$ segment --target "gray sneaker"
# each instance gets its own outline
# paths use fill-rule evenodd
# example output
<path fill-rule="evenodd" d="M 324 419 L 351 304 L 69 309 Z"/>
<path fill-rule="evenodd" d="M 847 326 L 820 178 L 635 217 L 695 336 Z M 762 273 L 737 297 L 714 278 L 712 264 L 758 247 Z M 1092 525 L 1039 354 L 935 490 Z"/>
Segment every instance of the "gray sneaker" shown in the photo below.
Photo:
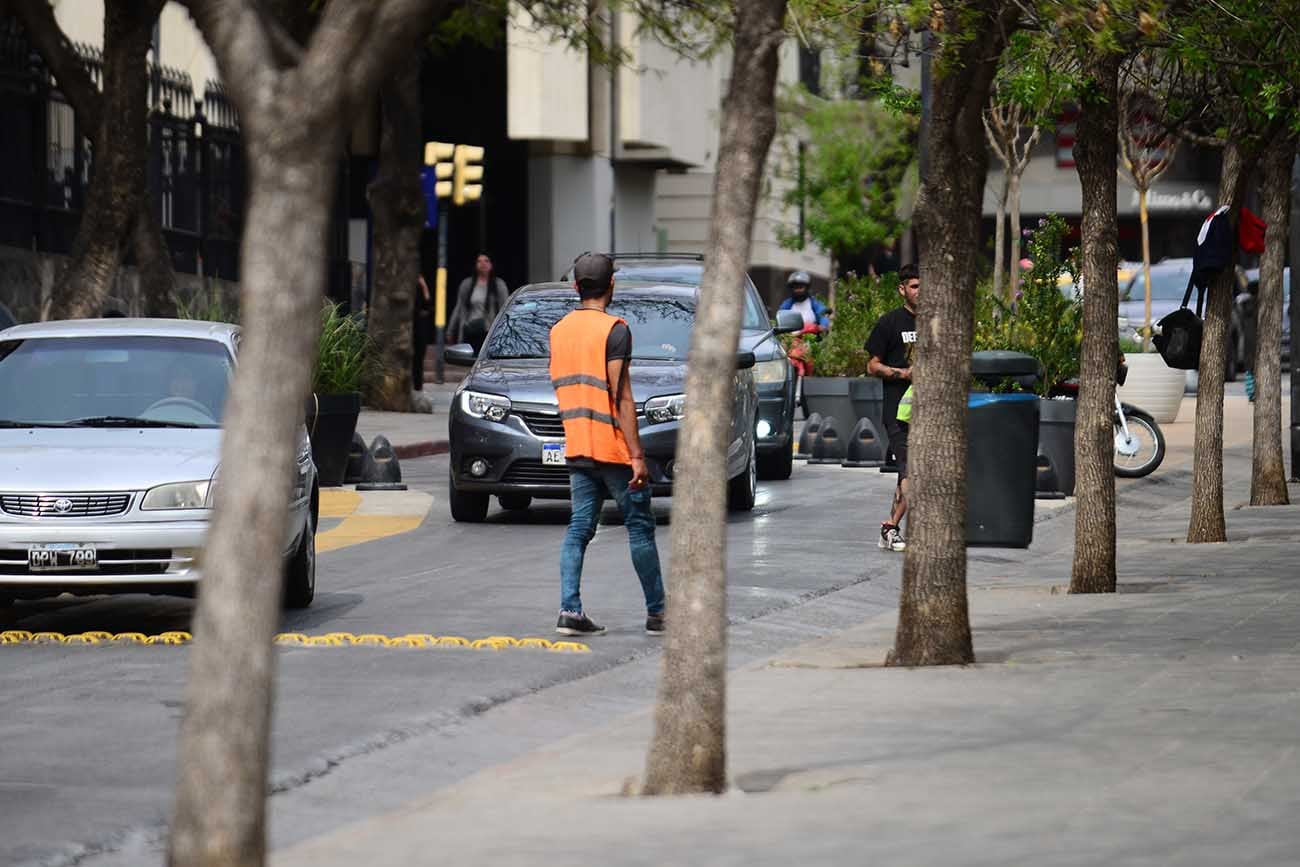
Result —
<path fill-rule="evenodd" d="M 561 611 L 557 623 L 556 632 L 564 635 L 577 636 L 600 635 L 606 632 L 605 627 L 598 625 L 585 614 L 581 612 Z"/>
<path fill-rule="evenodd" d="M 900 552 L 905 551 L 906 547 L 906 543 L 898 527 L 890 524 L 882 524 L 878 544 L 878 548 Z"/>

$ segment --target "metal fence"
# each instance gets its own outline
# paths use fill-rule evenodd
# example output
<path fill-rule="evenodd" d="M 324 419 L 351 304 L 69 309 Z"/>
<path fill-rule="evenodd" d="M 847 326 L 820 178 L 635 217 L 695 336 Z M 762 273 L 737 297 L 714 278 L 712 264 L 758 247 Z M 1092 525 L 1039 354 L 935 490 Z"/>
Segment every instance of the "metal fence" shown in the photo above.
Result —
<path fill-rule="evenodd" d="M 199 99 L 189 75 L 179 70 L 151 65 L 148 176 L 150 204 L 164 231 L 176 271 L 239 280 L 239 248 L 246 197 L 245 167 L 237 115 L 221 84 L 208 80 Z M 76 115 L 17 21 L 0 14 L 0 244 L 46 253 L 67 254 L 72 246 L 93 171 L 93 153 L 83 121 Z M 334 233 L 329 261 L 329 294 L 345 300 L 350 293 L 352 279 L 346 256 L 346 234 Z M 96 47 L 75 45 L 85 67 L 97 84 L 102 78 L 102 56 Z"/>

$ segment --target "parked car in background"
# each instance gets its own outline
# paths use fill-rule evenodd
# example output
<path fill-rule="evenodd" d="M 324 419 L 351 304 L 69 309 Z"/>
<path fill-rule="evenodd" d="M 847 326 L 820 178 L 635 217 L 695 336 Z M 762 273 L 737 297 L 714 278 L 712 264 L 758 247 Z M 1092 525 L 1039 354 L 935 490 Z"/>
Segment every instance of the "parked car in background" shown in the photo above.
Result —
<path fill-rule="evenodd" d="M 1238 357 L 1241 364 L 1246 366 L 1253 348 L 1245 336 L 1255 334 L 1257 311 L 1255 300 L 1258 296 L 1260 273 L 1260 269 L 1254 268 L 1243 271 L 1244 292 L 1235 299 L 1235 316 L 1242 326 L 1240 332 L 1243 336 L 1238 342 Z M 1291 300 L 1290 285 L 1290 267 L 1286 267 L 1283 272 L 1283 308 L 1281 350 L 1283 370 L 1289 369 L 1291 358 L 1291 334 L 1290 311 Z"/>
<path fill-rule="evenodd" d="M 240 330 L 234 325 L 192 321 L 114 318 L 20 325 L 0 332 L 0 597 L 0 604 L 68 592 L 85 595 L 136 592 L 190 595 L 201 578 L 200 557 L 218 488 L 221 428 L 229 382 L 236 362 Z M 289 530 L 283 543 L 283 560 L 266 567 L 286 570 L 285 605 L 307 607 L 315 592 L 315 532 L 319 501 L 316 474 L 305 426 L 299 428 L 297 474 L 281 482 L 291 486 Z"/>
<path fill-rule="evenodd" d="M 478 357 L 467 343 L 448 347 L 444 356 L 449 363 L 473 366 L 454 395 L 449 417 L 450 469 L 450 509 L 454 520 L 476 522 L 485 518 L 493 495 L 506 510 L 526 510 L 534 499 L 567 499 L 570 495 L 564 445 L 564 430 L 549 373 L 549 336 L 552 326 L 577 306 L 579 299 L 571 284 L 557 282 L 526 286 L 516 291 L 495 321 Z M 634 342 L 629 374 L 652 491 L 657 495 L 673 494 L 677 434 L 684 411 L 686 364 L 697 299 L 696 286 L 669 281 L 631 279 L 624 273 L 608 312 L 627 320 Z M 729 507 L 740 512 L 753 508 L 756 494 L 760 413 L 754 347 L 772 332 L 762 309 L 747 312 L 727 421 Z"/>
<path fill-rule="evenodd" d="M 792 471 L 794 437 L 796 376 L 785 350 L 775 335 L 800 330 L 803 324 L 773 327 L 759 292 L 747 274 L 743 288 L 745 309 L 742 324 L 741 348 L 755 354 L 754 376 L 759 404 L 756 425 L 757 472 L 760 479 L 788 479 Z M 703 276 L 703 257 L 698 254 L 614 253 L 616 287 L 637 282 L 689 287 L 698 290 Z M 571 283 L 571 270 L 561 278 Z"/>

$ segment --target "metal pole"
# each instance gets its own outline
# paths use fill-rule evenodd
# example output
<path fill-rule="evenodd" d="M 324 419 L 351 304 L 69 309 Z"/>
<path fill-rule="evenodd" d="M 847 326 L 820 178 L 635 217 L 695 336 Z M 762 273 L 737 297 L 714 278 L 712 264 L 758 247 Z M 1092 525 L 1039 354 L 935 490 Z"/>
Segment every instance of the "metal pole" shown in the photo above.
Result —
<path fill-rule="evenodd" d="M 444 200 L 439 202 L 438 225 L 437 265 L 435 285 L 435 383 L 444 384 L 444 351 L 446 318 L 447 254 L 447 226 L 449 209 Z"/>
<path fill-rule="evenodd" d="M 1290 373 L 1291 406 L 1290 421 L 1291 481 L 1300 481 L 1300 378 L 1297 374 L 1297 354 L 1296 341 L 1300 331 L 1300 308 L 1296 303 L 1293 285 L 1289 308 L 1291 342 L 1289 367 Z M 1293 164 L 1291 207 L 1290 265 L 1293 272 L 1300 266 L 1300 212 L 1300 158 Z"/>

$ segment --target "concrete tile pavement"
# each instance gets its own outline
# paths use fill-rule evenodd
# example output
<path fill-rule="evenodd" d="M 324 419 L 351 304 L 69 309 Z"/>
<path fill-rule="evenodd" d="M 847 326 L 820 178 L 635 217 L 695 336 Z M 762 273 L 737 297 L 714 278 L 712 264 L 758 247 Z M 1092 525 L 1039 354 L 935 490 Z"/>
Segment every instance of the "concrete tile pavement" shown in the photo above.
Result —
<path fill-rule="evenodd" d="M 731 673 L 728 700 L 730 792 L 726 796 L 647 800 L 620 796 L 640 775 L 652 723 L 649 708 L 496 767 L 397 811 L 274 854 L 277 866 L 463 861 L 521 865 L 581 858 L 617 864 L 986 864 L 1292 864 L 1300 855 L 1300 620 L 1300 506 L 1260 509 L 1233 506 L 1248 499 L 1249 448 L 1234 434 L 1225 458 L 1229 544 L 1185 545 L 1190 476 L 1175 453 L 1171 471 L 1126 485 L 1121 498 L 1121 593 L 1103 596 L 1066 596 L 1073 539 L 1069 513 L 1049 520 L 1031 552 L 971 552 L 970 595 L 977 666 L 903 671 L 878 666 L 893 639 L 894 613 Z"/>

